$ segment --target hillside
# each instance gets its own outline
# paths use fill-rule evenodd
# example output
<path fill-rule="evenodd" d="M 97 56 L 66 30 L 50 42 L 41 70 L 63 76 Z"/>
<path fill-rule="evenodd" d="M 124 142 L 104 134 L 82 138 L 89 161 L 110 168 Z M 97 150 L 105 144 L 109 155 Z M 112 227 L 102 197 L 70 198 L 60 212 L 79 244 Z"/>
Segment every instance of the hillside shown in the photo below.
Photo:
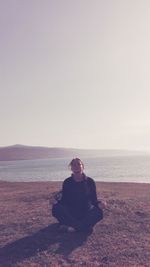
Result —
<path fill-rule="evenodd" d="M 11 145 L 13 146 L 1 147 L 0 148 L 0 161 L 22 160 L 23 160 L 51 158 L 80 157 L 91 157 L 118 156 L 136 155 L 139 154 L 141 155 L 141 152 L 130 151 L 122 150 L 106 150 L 86 149 L 81 149 L 67 148 L 47 147 L 33 146 L 15 145 Z"/>

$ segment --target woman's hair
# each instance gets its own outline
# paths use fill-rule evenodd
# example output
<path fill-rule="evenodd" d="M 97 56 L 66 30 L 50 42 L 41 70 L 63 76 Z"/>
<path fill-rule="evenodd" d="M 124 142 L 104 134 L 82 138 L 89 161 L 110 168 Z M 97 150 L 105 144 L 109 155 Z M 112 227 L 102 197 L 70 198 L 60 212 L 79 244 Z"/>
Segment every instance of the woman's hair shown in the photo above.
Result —
<path fill-rule="evenodd" d="M 82 165 L 82 166 L 84 170 L 84 165 L 82 161 L 80 160 L 82 159 L 77 158 L 73 158 L 69 164 L 69 168 L 70 167 L 77 161 L 79 161 Z"/>

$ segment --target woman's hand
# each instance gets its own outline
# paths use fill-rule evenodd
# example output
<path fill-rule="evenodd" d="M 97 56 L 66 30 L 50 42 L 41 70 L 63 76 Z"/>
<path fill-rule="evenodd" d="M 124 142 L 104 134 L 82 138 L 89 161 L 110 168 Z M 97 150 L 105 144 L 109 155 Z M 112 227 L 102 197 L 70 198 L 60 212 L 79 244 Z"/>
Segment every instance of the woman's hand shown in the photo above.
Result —
<path fill-rule="evenodd" d="M 98 202 L 98 206 L 102 209 L 106 209 L 107 208 L 107 204 L 106 201 L 101 200 L 99 201 Z"/>
<path fill-rule="evenodd" d="M 55 192 L 52 194 L 50 199 L 49 202 L 51 205 L 54 205 L 58 203 L 58 201 L 60 201 L 62 197 L 62 191 L 57 191 L 59 192 Z"/>

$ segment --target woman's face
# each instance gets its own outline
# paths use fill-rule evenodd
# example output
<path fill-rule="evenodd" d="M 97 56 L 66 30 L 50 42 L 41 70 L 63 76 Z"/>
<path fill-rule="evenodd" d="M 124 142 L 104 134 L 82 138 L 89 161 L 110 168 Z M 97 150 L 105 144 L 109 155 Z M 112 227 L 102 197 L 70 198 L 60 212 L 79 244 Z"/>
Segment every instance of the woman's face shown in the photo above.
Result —
<path fill-rule="evenodd" d="M 71 169 L 74 174 L 82 174 L 83 172 L 84 167 L 83 166 L 82 162 L 78 160 L 75 160 L 71 165 Z"/>

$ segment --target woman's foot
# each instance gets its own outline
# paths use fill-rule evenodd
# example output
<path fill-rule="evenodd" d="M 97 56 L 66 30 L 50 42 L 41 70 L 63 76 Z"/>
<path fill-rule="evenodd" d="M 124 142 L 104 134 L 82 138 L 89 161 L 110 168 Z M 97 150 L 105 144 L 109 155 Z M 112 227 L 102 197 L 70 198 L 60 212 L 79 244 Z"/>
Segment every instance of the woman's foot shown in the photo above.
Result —
<path fill-rule="evenodd" d="M 74 228 L 70 226 L 69 225 L 67 231 L 70 233 L 72 233 L 76 231 L 75 228 Z"/>
<path fill-rule="evenodd" d="M 60 225 L 59 227 L 59 231 L 62 232 L 67 232 L 72 233 L 76 231 L 75 228 L 74 228 L 70 226 L 64 225 Z"/>

